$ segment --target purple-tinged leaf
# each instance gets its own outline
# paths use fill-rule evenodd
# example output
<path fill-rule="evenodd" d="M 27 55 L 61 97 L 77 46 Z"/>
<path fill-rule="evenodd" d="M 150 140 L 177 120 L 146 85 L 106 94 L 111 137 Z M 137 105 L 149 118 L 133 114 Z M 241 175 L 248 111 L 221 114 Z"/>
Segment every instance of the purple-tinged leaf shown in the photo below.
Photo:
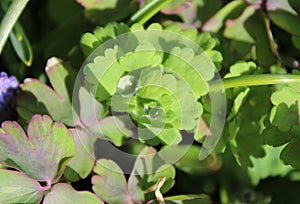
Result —
<path fill-rule="evenodd" d="M 224 36 L 228 38 L 233 39 L 240 41 L 249 43 L 253 43 L 254 41 L 250 34 L 247 31 L 244 26 L 245 21 L 251 16 L 255 13 L 255 8 L 251 6 L 248 6 L 243 12 L 241 16 L 240 15 L 237 19 L 231 20 L 226 20 L 226 27 L 224 31 Z"/>
<path fill-rule="evenodd" d="M 103 200 L 102 202 L 97 196 L 90 192 L 86 191 L 77 191 L 73 189 L 70 185 L 64 183 L 60 183 L 53 186 L 50 192 L 46 195 L 44 199 L 43 204 L 74 204 L 78 203 L 83 204 L 83 203 L 92 204 L 103 204 Z"/>
<path fill-rule="evenodd" d="M 20 85 L 23 91 L 31 93 L 36 99 L 38 103 L 42 103 L 51 117 L 57 121 L 61 121 L 67 125 L 72 126 L 78 118 L 76 114 L 72 109 L 72 105 L 70 99 L 66 83 L 66 79 L 69 75 L 67 70 L 59 59 L 55 58 L 52 58 L 48 60 L 46 68 L 46 73 L 52 85 L 53 89 L 40 81 L 35 79 L 25 79 L 24 84 Z M 22 100 L 19 100 L 18 103 L 19 108 L 18 109 L 22 117 L 29 116 L 28 112 L 25 116 L 21 114 L 24 113 L 23 109 L 27 110 L 28 101 L 27 103 L 26 98 L 27 97 L 23 97 Z M 39 113 L 37 109 L 31 114 Z M 24 119 L 29 119 L 28 117 Z"/>
<path fill-rule="evenodd" d="M 300 24 L 299 3 L 293 0 L 287 1 L 289 0 L 267 0 L 266 4 L 266 8 L 271 19 L 274 23 L 283 29 L 290 33 L 299 37 L 300 36 L 300 32 L 298 28 L 300 27 Z M 293 7 L 291 5 L 292 3 Z M 293 9 L 295 8 L 296 10 Z"/>
<path fill-rule="evenodd" d="M 234 0 L 236 1 L 232 1 L 225 6 L 221 9 L 219 10 L 217 14 L 216 14 L 205 23 L 202 28 L 202 31 L 209 32 L 218 32 L 222 27 L 225 20 L 234 10 L 245 7 L 247 4 L 242 0 Z"/>
<path fill-rule="evenodd" d="M 90 127 L 96 125 L 100 119 L 104 117 L 105 113 L 105 111 L 102 104 L 97 101 L 85 88 L 81 87 L 79 90 L 80 111 L 80 118 L 82 122 L 86 127 Z"/>
<path fill-rule="evenodd" d="M 62 173 L 68 162 L 74 154 L 74 143 L 71 132 L 60 122 L 53 122 L 49 116 L 34 115 L 30 121 L 28 127 L 28 138 L 18 123 L 9 121 L 2 123 L 2 128 L 0 128 L 0 163 L 21 170 L 29 176 L 37 180 L 49 183 L 53 183 L 57 181 Z"/>
<path fill-rule="evenodd" d="M 95 169 L 94 167 L 94 172 L 98 175 L 96 175 L 92 177 L 93 189 L 96 194 L 104 200 L 109 203 L 118 204 L 127 204 L 132 203 L 130 200 L 127 189 L 127 183 L 122 171 L 118 165 L 114 162 L 111 160 L 102 159 L 98 160 Z"/>
<path fill-rule="evenodd" d="M 170 15 L 177 14 L 181 14 L 185 8 L 186 9 L 187 9 L 192 6 L 192 1 L 194 0 L 178 0 L 176 1 L 172 1 L 168 4 L 162 9 L 161 10 L 162 13 Z"/>
<path fill-rule="evenodd" d="M 43 192 L 49 188 L 50 187 L 41 187 L 39 183 L 35 180 L 30 178 L 24 174 L 20 172 L 2 169 L 0 169 L 0 203 L 39 203 L 41 200 L 43 196 Z"/>

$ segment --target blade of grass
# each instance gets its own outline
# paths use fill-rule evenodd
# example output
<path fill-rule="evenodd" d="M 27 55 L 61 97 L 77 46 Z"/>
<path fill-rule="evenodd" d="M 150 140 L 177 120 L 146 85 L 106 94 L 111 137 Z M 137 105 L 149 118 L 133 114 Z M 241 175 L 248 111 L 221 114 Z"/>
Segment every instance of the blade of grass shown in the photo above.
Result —
<path fill-rule="evenodd" d="M 244 86 L 258 86 L 265 85 L 286 84 L 300 84 L 300 75 L 284 74 L 283 75 L 277 74 L 259 74 L 257 75 L 246 75 L 237 77 L 222 79 L 224 80 L 219 80 L 211 84 L 210 85 L 210 91 L 217 91 L 219 90 L 232 88 Z"/>
<path fill-rule="evenodd" d="M 170 2 L 172 1 L 170 0 L 153 0 L 135 13 L 130 19 L 129 24 L 131 25 L 135 23 L 138 23 L 143 24 L 146 22 L 157 13 L 166 5 Z"/>
<path fill-rule="evenodd" d="M 30 0 L 14 0 L 9 8 L 1 22 L 0 27 L 0 55 L 2 52 L 9 35 L 11 31 L 21 14 L 24 9 L 29 1 Z"/>

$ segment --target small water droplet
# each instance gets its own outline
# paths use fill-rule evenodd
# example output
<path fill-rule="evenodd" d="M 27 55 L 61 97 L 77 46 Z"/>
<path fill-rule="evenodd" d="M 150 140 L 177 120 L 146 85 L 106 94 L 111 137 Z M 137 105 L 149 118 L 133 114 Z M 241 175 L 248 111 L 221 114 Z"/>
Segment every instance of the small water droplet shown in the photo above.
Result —
<path fill-rule="evenodd" d="M 121 78 L 120 79 L 118 83 L 117 90 L 120 95 L 125 97 L 128 96 L 134 95 L 134 94 L 137 90 L 137 80 L 135 76 L 131 75 L 127 75 Z"/>

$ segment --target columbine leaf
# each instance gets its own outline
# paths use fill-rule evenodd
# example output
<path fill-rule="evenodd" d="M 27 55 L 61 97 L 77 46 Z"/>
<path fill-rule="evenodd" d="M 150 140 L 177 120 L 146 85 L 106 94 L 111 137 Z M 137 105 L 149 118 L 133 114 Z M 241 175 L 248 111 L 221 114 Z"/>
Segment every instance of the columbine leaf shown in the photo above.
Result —
<path fill-rule="evenodd" d="M 34 96 L 38 103 L 42 103 L 45 108 L 50 116 L 55 120 L 63 122 L 67 125 L 73 125 L 77 119 L 77 115 L 72 110 L 72 106 L 69 95 L 69 91 L 66 80 L 68 78 L 69 74 L 67 70 L 59 59 L 55 58 L 48 59 L 48 62 L 46 68 L 46 72 L 49 79 L 52 85 L 53 89 L 49 87 L 43 83 L 35 79 L 26 79 L 24 83 L 20 86 L 24 92 L 29 92 Z M 25 97 L 18 101 L 18 111 L 26 120 L 30 120 L 28 117 L 30 114 L 22 114 L 24 110 L 28 110 L 28 102 L 26 97 Z M 30 104 L 29 111 L 31 114 L 31 116 L 36 113 L 40 113 L 38 109 L 31 110 L 34 104 Z"/>
<path fill-rule="evenodd" d="M 280 27 L 292 34 L 297 35 L 295 36 L 300 36 L 300 34 L 299 29 L 296 28 L 300 26 L 300 22 L 299 13 L 296 12 L 300 10 L 295 11 L 291 6 L 291 2 L 293 4 L 292 5 L 296 6 L 295 1 L 281 0 L 267 0 L 266 5 L 267 10 L 270 17 L 272 21 Z"/>
<path fill-rule="evenodd" d="M 156 190 L 155 186 L 161 177 L 165 177 L 165 181 L 160 189 L 161 193 L 167 193 L 174 184 L 175 172 L 175 168 L 170 165 L 164 165 L 163 161 L 159 158 L 155 149 L 150 147 L 145 147 L 140 153 L 136 161 L 132 172 L 129 178 L 128 182 L 128 186 L 130 193 L 135 201 L 145 201 L 145 196 L 143 192 L 151 192 Z"/>
<path fill-rule="evenodd" d="M 133 133 L 127 128 L 125 123 L 122 119 L 122 117 L 114 116 L 110 116 L 101 120 L 98 124 L 98 126 L 93 129 L 92 132 L 95 133 L 101 138 L 101 136 L 103 136 L 110 140 L 117 146 L 121 146 L 124 142 L 124 140 L 130 137 Z"/>
<path fill-rule="evenodd" d="M 224 31 L 224 36 L 228 38 L 237 40 L 249 43 L 253 43 L 254 41 L 250 34 L 249 34 L 245 28 L 244 24 L 247 19 L 255 13 L 255 8 L 251 6 L 248 6 L 243 12 L 241 16 L 240 15 L 237 19 L 231 20 L 227 20 L 226 23 L 226 27 Z"/>
<path fill-rule="evenodd" d="M 77 191 L 73 189 L 70 185 L 62 183 L 58 183 L 60 184 L 57 184 L 52 187 L 50 192 L 46 195 L 44 199 L 43 204 L 55 204 L 59 203 L 68 204 L 80 203 L 97 204 L 103 204 L 103 202 L 95 195 L 87 191 Z"/>
<path fill-rule="evenodd" d="M 244 1 L 238 0 L 237 1 L 233 1 L 229 3 L 221 9 L 220 9 L 216 15 L 215 15 L 210 19 L 203 25 L 202 30 L 208 32 L 217 32 L 222 28 L 224 20 L 227 18 L 229 14 L 233 12 L 235 10 L 237 10 L 246 6 L 246 4 Z"/>
<path fill-rule="evenodd" d="M 127 190 L 127 185 L 126 180 L 120 167 L 111 160 L 101 159 L 99 160 L 98 160 L 96 165 L 93 171 L 97 174 L 96 175 L 92 177 L 93 189 L 94 192 L 100 197 L 104 200 L 109 203 L 119 204 L 128 203 L 130 199 Z"/>
<path fill-rule="evenodd" d="M 64 173 L 64 177 L 65 177 L 70 181 L 76 181 L 80 179 L 81 178 L 86 178 L 91 172 L 94 166 L 95 161 L 94 158 L 95 158 L 93 145 L 95 141 L 95 137 L 93 137 L 84 130 L 76 129 L 71 129 L 73 137 L 74 137 L 74 146 L 75 150 L 73 158 L 70 160 Z"/>
<path fill-rule="evenodd" d="M 53 122 L 49 116 L 34 115 L 30 121 L 28 127 L 28 138 L 21 127 L 18 123 L 9 121 L 2 123 L 2 127 L 0 130 L 0 161 L 4 164 L 19 169 L 31 177 L 41 181 L 45 181 L 48 183 L 53 183 L 60 177 L 67 163 L 74 154 L 74 144 L 71 132 L 60 122 Z"/>
<path fill-rule="evenodd" d="M 3 169 L 0 169 L 0 181 L 1 179 L 0 188 L 0 203 L 33 203 L 39 203 L 43 196 L 43 192 L 48 189 L 44 187 L 41 187 L 39 183 L 37 181 L 30 178 L 24 174 L 16 171 L 7 170 Z"/>

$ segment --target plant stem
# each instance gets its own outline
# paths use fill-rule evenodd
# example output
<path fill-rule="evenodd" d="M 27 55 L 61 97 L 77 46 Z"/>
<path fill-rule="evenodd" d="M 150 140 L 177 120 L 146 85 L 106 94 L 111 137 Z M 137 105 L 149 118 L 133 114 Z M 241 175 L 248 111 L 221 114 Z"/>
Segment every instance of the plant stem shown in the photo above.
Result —
<path fill-rule="evenodd" d="M 172 1 L 170 0 L 153 0 L 135 13 L 130 19 L 129 24 L 132 25 L 132 24 L 137 23 L 143 24 L 146 22 L 157 13 L 167 4 Z"/>
<path fill-rule="evenodd" d="M 300 75 L 284 74 L 283 75 L 279 74 L 260 74 L 258 75 L 246 75 L 237 77 L 222 79 L 224 80 L 219 80 L 210 84 L 210 91 L 214 91 L 231 88 L 245 86 L 258 86 L 265 85 L 286 84 L 300 84 Z"/>
<path fill-rule="evenodd" d="M 11 31 L 18 19 L 25 7 L 29 1 L 30 0 L 14 0 L 9 8 L 1 22 L 0 27 L 0 54 L 1 54 L 9 35 Z"/>

